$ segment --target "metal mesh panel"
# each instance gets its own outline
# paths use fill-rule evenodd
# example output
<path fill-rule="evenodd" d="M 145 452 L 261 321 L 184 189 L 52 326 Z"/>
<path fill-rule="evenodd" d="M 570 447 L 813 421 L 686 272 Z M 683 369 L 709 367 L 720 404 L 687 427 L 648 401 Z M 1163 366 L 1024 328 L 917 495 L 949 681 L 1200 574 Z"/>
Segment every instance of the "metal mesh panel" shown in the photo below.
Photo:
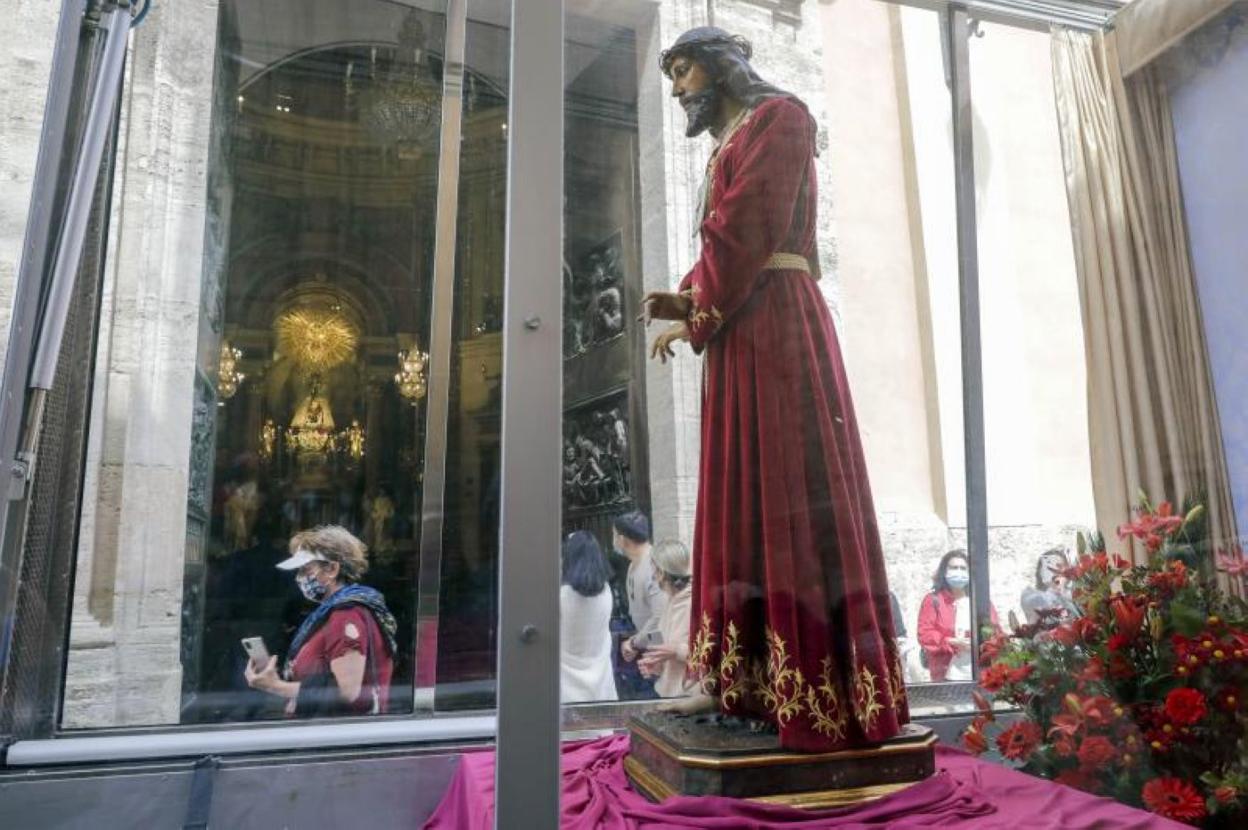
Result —
<path fill-rule="evenodd" d="M 48 394 L 28 508 L 20 574 L 12 658 L 3 709 L 10 713 L 12 733 L 19 738 L 46 735 L 54 729 L 59 716 L 60 690 L 68 629 L 87 426 L 89 416 L 101 278 L 106 237 L 115 138 L 110 137 L 95 190 L 87 236 L 71 302 L 53 390 Z"/>

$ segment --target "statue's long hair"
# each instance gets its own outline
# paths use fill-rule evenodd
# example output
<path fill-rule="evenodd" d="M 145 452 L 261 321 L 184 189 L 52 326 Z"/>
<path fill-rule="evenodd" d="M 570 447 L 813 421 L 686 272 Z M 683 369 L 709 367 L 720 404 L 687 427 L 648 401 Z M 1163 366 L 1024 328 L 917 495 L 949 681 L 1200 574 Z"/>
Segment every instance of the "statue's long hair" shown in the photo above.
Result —
<path fill-rule="evenodd" d="M 739 35 L 721 39 L 693 42 L 664 51 L 661 57 L 661 68 L 670 78 L 670 67 L 675 58 L 682 55 L 690 57 L 703 66 L 724 92 L 751 109 L 769 99 L 779 97 L 797 98 L 796 96 L 765 81 L 758 75 L 749 62 L 752 51 L 749 41 Z"/>
<path fill-rule="evenodd" d="M 752 44 L 741 36 L 707 28 L 705 35 L 685 43 L 680 42 L 660 54 L 660 68 L 669 79 L 672 64 L 677 57 L 686 56 L 699 63 L 717 84 L 723 92 L 751 109 L 768 100 L 775 98 L 788 98 L 802 104 L 797 96 L 762 79 L 749 62 L 752 52 Z"/>

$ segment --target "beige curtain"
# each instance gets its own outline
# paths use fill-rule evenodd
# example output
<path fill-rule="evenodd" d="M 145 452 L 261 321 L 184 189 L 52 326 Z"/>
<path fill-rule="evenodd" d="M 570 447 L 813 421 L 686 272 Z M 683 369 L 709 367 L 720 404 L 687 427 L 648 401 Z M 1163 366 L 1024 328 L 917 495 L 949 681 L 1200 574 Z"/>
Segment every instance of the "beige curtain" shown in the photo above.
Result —
<path fill-rule="evenodd" d="M 1227 545 L 1235 536 L 1228 480 L 1188 247 L 1169 104 L 1165 89 L 1154 68 L 1143 69 L 1128 81 L 1122 79 L 1114 35 L 1056 30 L 1052 38 L 1057 104 L 1080 287 L 1087 362 L 1094 493 L 1098 523 L 1110 541 L 1143 490 L 1152 500 L 1179 499 L 1200 489 L 1206 493 L 1214 547 Z M 1137 544 L 1130 554 L 1139 562 L 1146 554 Z"/>

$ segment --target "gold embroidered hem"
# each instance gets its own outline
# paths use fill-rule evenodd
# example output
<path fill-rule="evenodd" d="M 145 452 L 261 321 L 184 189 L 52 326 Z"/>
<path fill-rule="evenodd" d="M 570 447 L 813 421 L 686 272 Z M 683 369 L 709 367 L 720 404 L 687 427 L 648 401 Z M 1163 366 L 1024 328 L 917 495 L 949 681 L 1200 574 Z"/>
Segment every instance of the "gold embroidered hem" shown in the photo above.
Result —
<path fill-rule="evenodd" d="M 731 619 L 723 630 L 723 642 L 715 661 L 716 635 L 712 632 L 710 616 L 704 612 L 691 640 L 689 662 L 691 675 L 699 678 L 703 693 L 719 696 L 722 706 L 735 708 L 751 701 L 756 703 L 783 728 L 803 718 L 811 731 L 838 743 L 846 739 L 850 713 L 838 689 L 836 665 L 830 655 L 821 657 L 818 677 L 812 680 L 803 675 L 783 638 L 769 626 L 765 628 L 767 659 L 752 659 L 743 654 L 740 629 Z M 850 694 L 849 707 L 862 733 L 869 734 L 875 730 L 887 703 L 895 707 L 904 704 L 905 693 L 899 656 L 894 653 L 884 667 L 883 678 L 859 660 L 856 648 L 851 647 L 851 674 L 844 677 L 845 687 Z"/>

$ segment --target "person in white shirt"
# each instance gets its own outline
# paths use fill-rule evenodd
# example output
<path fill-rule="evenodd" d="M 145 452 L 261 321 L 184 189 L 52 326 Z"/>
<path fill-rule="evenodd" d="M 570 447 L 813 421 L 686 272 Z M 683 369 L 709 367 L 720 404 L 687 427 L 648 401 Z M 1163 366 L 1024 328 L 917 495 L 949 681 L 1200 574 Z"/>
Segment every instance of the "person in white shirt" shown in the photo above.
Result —
<path fill-rule="evenodd" d="M 561 700 L 565 703 L 619 699 L 612 670 L 610 622 L 613 600 L 608 584 L 609 571 L 605 556 L 598 542 L 590 532 L 581 530 L 571 533 L 562 545 L 562 573 L 560 599 Z"/>
<path fill-rule="evenodd" d="M 651 556 L 657 581 L 669 600 L 659 617 L 658 629 L 663 641 L 646 646 L 639 661 L 639 667 L 643 676 L 656 678 L 655 689 L 660 697 L 668 698 L 688 695 L 697 689 L 697 682 L 687 678 L 692 593 L 691 589 L 690 552 L 680 541 L 667 540 L 654 547 Z"/>

